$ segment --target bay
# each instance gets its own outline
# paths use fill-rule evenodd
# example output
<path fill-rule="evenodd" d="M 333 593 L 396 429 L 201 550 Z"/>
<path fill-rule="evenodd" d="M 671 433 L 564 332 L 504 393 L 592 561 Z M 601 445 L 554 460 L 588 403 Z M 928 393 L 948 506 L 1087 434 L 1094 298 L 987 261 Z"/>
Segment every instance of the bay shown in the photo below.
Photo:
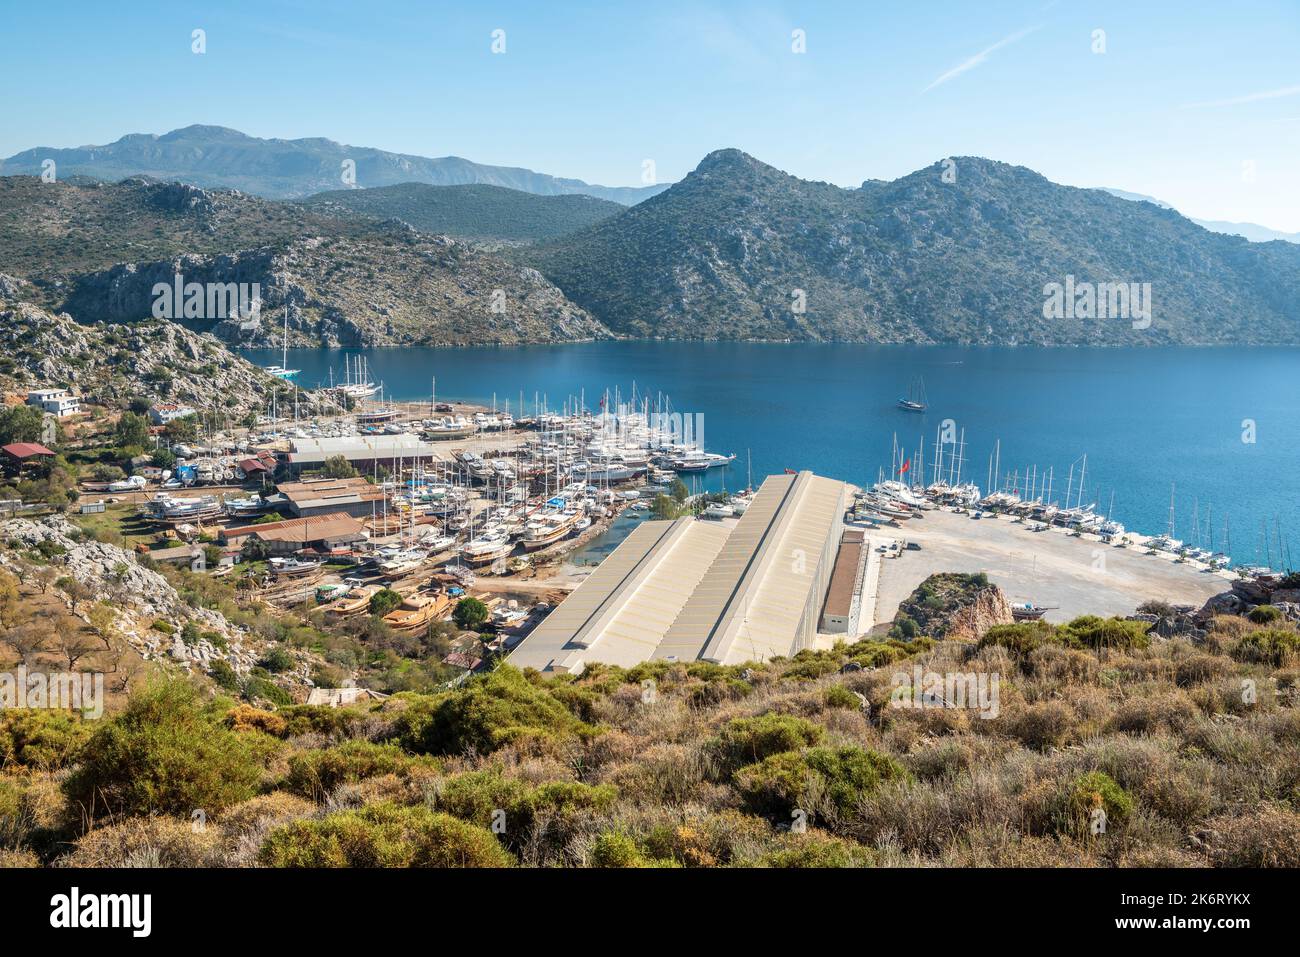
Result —
<path fill-rule="evenodd" d="M 1026 468 L 1053 469 L 1053 498 L 1064 501 L 1071 465 L 1077 483 L 1084 453 L 1088 454 L 1084 502 L 1109 511 L 1132 530 L 1160 534 L 1167 530 L 1173 485 L 1176 538 L 1204 543 L 1223 550 L 1225 529 L 1236 564 L 1291 565 L 1279 548 L 1279 534 L 1289 553 L 1300 529 L 1300 350 L 1220 348 L 1054 349 L 708 342 L 605 341 L 563 345 L 453 348 L 379 348 L 360 350 L 389 398 L 428 399 L 435 376 L 438 398 L 492 403 L 532 413 L 536 394 L 553 409 L 581 394 L 592 409 L 606 390 L 671 397 L 674 411 L 702 414 L 708 450 L 738 454 L 733 467 L 711 470 L 700 488 L 745 488 L 747 451 L 755 480 L 791 467 L 859 483 L 876 481 L 880 468 L 889 471 L 894 437 L 914 462 L 922 442 L 928 482 L 936 432 L 946 420 L 966 438 L 964 476 L 986 488 L 994 442 L 1001 439 L 1001 473 L 1025 473 Z M 344 350 L 294 349 L 287 360 L 306 388 L 342 377 Z M 923 379 L 930 409 L 923 414 L 905 412 L 896 406 L 917 375 Z M 244 355 L 263 366 L 281 361 L 279 350 L 248 350 Z"/>

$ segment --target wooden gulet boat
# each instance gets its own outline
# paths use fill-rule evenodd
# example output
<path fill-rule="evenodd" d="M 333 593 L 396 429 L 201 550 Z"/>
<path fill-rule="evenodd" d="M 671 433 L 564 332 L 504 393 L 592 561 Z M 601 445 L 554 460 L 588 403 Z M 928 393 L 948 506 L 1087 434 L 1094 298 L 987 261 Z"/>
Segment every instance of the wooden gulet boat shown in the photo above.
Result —
<path fill-rule="evenodd" d="M 408 596 L 397 609 L 384 616 L 383 621 L 396 631 L 414 631 L 426 626 L 441 616 L 450 606 L 450 597 L 441 592 L 436 594 L 418 593 Z"/>

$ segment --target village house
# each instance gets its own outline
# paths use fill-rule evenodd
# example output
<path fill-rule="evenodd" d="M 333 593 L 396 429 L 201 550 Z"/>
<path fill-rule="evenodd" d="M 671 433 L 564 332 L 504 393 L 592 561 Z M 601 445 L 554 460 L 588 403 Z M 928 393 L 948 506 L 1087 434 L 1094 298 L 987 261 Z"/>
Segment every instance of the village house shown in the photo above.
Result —
<path fill-rule="evenodd" d="M 80 398 L 72 394 L 69 389 L 57 388 L 30 390 L 25 403 L 40 409 L 45 413 L 61 418 L 81 413 Z"/>
<path fill-rule="evenodd" d="M 149 408 L 148 413 L 150 420 L 156 425 L 164 426 L 176 420 L 197 415 L 197 411 L 193 408 L 185 405 L 170 403 L 157 403 Z"/>

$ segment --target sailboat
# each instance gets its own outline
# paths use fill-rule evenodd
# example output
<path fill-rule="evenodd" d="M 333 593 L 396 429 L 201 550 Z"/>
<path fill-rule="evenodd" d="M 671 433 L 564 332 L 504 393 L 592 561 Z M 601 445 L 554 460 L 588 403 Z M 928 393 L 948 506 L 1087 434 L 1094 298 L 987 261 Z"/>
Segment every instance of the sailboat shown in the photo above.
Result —
<path fill-rule="evenodd" d="M 919 375 L 912 379 L 907 397 L 899 398 L 898 403 L 899 408 L 911 412 L 924 412 L 928 409 L 923 380 Z"/>
<path fill-rule="evenodd" d="M 284 317 L 284 327 L 282 349 L 282 364 L 265 367 L 264 371 L 278 378 L 285 379 L 290 379 L 297 375 L 300 370 L 287 368 L 287 335 L 289 312 L 289 303 L 286 297 Z"/>

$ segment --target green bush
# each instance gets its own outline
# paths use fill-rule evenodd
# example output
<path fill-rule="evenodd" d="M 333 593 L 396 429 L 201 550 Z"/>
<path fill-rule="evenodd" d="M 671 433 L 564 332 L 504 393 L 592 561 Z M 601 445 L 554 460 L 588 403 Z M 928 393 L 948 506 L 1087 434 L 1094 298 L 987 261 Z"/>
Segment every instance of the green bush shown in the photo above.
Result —
<path fill-rule="evenodd" d="M 316 705 L 290 705 L 279 709 L 276 713 L 286 721 L 285 738 L 311 733 L 316 733 L 335 740 L 349 736 L 357 722 L 364 716 L 364 712 L 357 707 L 339 708 Z"/>
<path fill-rule="evenodd" d="M 842 684 L 829 686 L 823 693 L 823 702 L 826 707 L 851 710 L 859 710 L 862 703 L 856 694 Z"/>
<path fill-rule="evenodd" d="M 480 826 L 492 826 L 494 811 L 503 810 L 507 813 L 507 827 L 511 826 L 511 811 L 526 804 L 532 789 L 521 780 L 504 776 L 498 768 L 457 774 L 440 782 L 432 798 L 435 808 Z"/>
<path fill-rule="evenodd" d="M 6 709 L 0 712 L 0 767 L 6 770 L 21 769 L 52 771 L 65 767 L 75 761 L 82 748 L 92 735 L 91 725 L 84 720 L 67 712 L 52 710 Z"/>
<path fill-rule="evenodd" d="M 292 654 L 286 649 L 282 647 L 273 647 L 258 661 L 258 665 L 273 673 L 280 673 L 290 670 L 295 666 L 296 662 Z"/>
<path fill-rule="evenodd" d="M 244 696 L 250 700 L 264 700 L 279 706 L 292 705 L 292 699 L 287 691 L 268 679 L 260 676 L 250 676 L 244 684 Z"/>
<path fill-rule="evenodd" d="M 846 649 L 850 659 L 865 668 L 872 668 L 890 664 L 908 657 L 931 649 L 934 643 L 931 638 L 917 637 L 909 640 L 901 640 L 892 638 L 885 640 L 867 640 L 856 642 Z"/>
<path fill-rule="evenodd" d="M 789 837 L 784 847 L 767 853 L 756 863 L 760 866 L 774 868 L 855 868 L 869 866 L 872 862 L 871 850 L 859 844 L 814 831 L 809 831 L 801 835 Z"/>
<path fill-rule="evenodd" d="M 410 701 L 394 722 L 397 740 L 407 751 L 435 754 L 456 754 L 472 748 L 483 755 L 519 739 L 591 735 L 596 729 L 577 718 L 558 700 L 543 689 L 529 682 L 523 673 L 512 667 L 504 665 L 487 674 L 473 678 L 460 689 L 420 701 Z"/>
<path fill-rule="evenodd" d="M 181 679 L 155 682 L 132 695 L 123 713 L 100 727 L 83 748 L 80 765 L 64 784 L 66 794 L 87 812 L 102 817 L 105 813 L 144 814 L 154 812 L 187 818 L 198 808 L 209 815 L 253 796 L 275 741 L 259 733 L 237 733 L 227 729 L 205 708 L 196 689 Z"/>
<path fill-rule="evenodd" d="M 274 867 L 510 867 L 516 862 L 488 830 L 421 806 L 401 807 L 390 804 L 376 804 L 357 810 L 340 811 L 322 818 L 295 821 L 271 831 L 258 853 L 260 863 Z"/>
<path fill-rule="evenodd" d="M 590 860 L 591 866 L 599 868 L 638 868 L 655 866 L 655 862 L 650 859 L 644 854 L 634 838 L 622 832 L 607 831 L 598 836 L 592 847 Z"/>
<path fill-rule="evenodd" d="M 518 841 L 543 816 L 566 816 L 583 810 L 607 811 L 618 797 L 618 790 L 611 785 L 594 786 L 572 781 L 553 781 L 534 787 L 520 780 L 504 776 L 498 768 L 455 775 L 441 782 L 432 798 L 436 809 L 485 827 L 492 826 L 496 811 L 504 812 L 506 833 Z"/>
<path fill-rule="evenodd" d="M 1278 667 L 1300 656 L 1300 634 L 1282 629 L 1262 629 L 1244 634 L 1232 650 L 1232 657 L 1238 661 L 1246 663 L 1263 663 Z"/>
<path fill-rule="evenodd" d="M 978 643 L 979 648 L 995 646 L 1005 648 L 1017 656 L 1026 657 L 1035 649 L 1052 642 L 1055 629 L 1049 624 L 1042 620 L 992 626 L 980 639 Z"/>
<path fill-rule="evenodd" d="M 1251 609 L 1247 615 L 1248 619 L 1257 624 L 1268 624 L 1280 620 L 1284 617 L 1281 609 L 1275 607 L 1267 604 L 1262 604 Z"/>
<path fill-rule="evenodd" d="M 799 807 L 811 814 L 819 806 L 827 806 L 841 816 L 853 817 L 859 798 L 875 790 L 882 782 L 908 778 L 906 770 L 889 756 L 851 746 L 837 748 L 817 747 L 801 753 L 785 752 L 773 755 L 760 762 L 741 769 L 735 776 L 736 787 L 749 806 L 757 812 L 785 818 Z"/>
<path fill-rule="evenodd" d="M 240 682 L 237 674 L 229 663 L 220 659 L 214 659 L 210 665 L 208 674 L 218 686 L 228 691 L 235 692 L 239 690 Z"/>
<path fill-rule="evenodd" d="M 361 740 L 350 740 L 333 747 L 306 751 L 291 758 L 285 784 L 288 790 L 310 799 L 320 801 L 342 784 L 351 783 L 379 775 L 405 772 L 416 766 L 437 768 L 437 763 L 429 758 L 408 755 L 395 745 L 373 743 Z"/>
<path fill-rule="evenodd" d="M 383 588 L 370 597 L 368 610 L 372 616 L 384 616 L 396 609 L 402 602 L 402 596 L 397 592 L 391 589 Z"/>
<path fill-rule="evenodd" d="M 732 719 L 720 728 L 715 744 L 722 761 L 730 767 L 755 763 L 780 752 L 797 751 L 820 743 L 825 730 L 820 726 L 803 718 L 770 712 L 756 717 Z"/>
<path fill-rule="evenodd" d="M 1124 650 L 1146 648 L 1149 644 L 1148 631 L 1151 625 L 1142 621 L 1130 621 L 1116 617 L 1104 619 L 1091 615 L 1085 615 L 1056 628 L 1056 637 L 1061 643 L 1073 648 L 1098 650 L 1105 648 Z"/>
<path fill-rule="evenodd" d="M 1099 833 L 1106 833 L 1122 826 L 1130 817 L 1134 809 L 1133 797 L 1108 775 L 1102 772 L 1095 771 L 1077 777 L 1061 793 L 1058 804 L 1062 819 L 1060 829 L 1064 834 L 1085 835 L 1091 833 L 1094 813 L 1098 808 L 1104 810 L 1104 829 Z"/>

